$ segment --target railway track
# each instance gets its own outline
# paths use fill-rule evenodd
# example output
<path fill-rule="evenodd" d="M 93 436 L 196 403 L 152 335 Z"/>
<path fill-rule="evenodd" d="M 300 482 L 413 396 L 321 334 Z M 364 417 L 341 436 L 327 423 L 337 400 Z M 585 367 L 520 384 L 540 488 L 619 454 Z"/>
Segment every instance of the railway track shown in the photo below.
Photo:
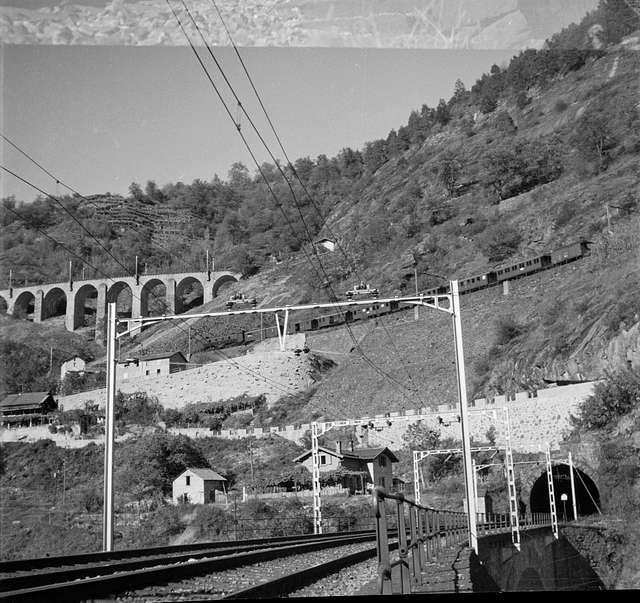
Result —
<path fill-rule="evenodd" d="M 375 557 L 375 531 L 363 531 L 341 534 L 313 535 L 264 539 L 233 543 L 226 542 L 145 549 L 7 562 L 0 564 L 0 601 L 77 601 L 126 592 L 126 600 L 169 600 L 172 592 L 184 593 L 194 589 L 194 596 L 206 591 L 206 598 L 232 597 L 232 591 L 247 590 L 239 598 L 256 597 L 251 588 L 286 590 L 300 585 L 302 581 L 362 560 Z M 288 579 L 294 567 L 305 573 Z M 264 577 L 272 577 L 277 582 L 268 587 L 271 580 Z M 139 596 L 134 593 L 143 588 Z"/>

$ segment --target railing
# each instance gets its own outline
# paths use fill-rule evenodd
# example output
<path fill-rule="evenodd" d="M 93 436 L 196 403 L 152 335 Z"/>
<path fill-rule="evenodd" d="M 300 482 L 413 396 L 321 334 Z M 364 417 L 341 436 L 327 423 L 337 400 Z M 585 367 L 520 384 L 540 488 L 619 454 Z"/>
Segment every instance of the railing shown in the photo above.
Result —
<path fill-rule="evenodd" d="M 434 509 L 420 505 L 400 494 L 389 494 L 380 486 L 373 489 L 375 516 L 378 567 L 377 580 L 377 594 L 411 594 L 412 585 L 421 585 L 423 572 L 427 563 L 437 558 L 442 550 L 450 545 L 468 541 L 467 518 L 465 512 Z M 395 515 L 397 530 L 397 545 L 390 544 L 386 500 L 396 501 Z M 398 559 L 391 562 L 391 548 L 398 548 Z M 392 577 L 396 577 L 395 591 Z M 394 576 L 393 568 L 398 568 Z M 410 528 L 407 529 L 407 516 Z"/>
<path fill-rule="evenodd" d="M 477 530 L 478 536 L 502 533 L 511 529 L 510 516 L 507 512 L 507 514 L 477 514 Z M 518 522 L 520 530 L 551 526 L 551 515 L 547 513 L 534 513 L 524 515 L 519 517 Z"/>

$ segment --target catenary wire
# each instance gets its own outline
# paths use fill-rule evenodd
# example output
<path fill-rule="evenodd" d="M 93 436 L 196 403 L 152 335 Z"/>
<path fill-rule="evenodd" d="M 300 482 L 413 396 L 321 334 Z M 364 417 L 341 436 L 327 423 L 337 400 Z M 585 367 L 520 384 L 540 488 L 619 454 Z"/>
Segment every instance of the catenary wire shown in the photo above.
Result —
<path fill-rule="evenodd" d="M 315 200 L 298 174 L 288 155 L 257 89 L 231 34 L 221 13 L 215 1 L 211 1 L 221 21 L 238 59 L 265 116 L 273 134 L 287 162 L 289 168 L 301 187 L 322 221 L 323 225 L 336 241 L 336 245 L 350 265 L 352 270 L 360 280 L 364 280 L 358 272 L 356 264 L 343 248 L 339 240 L 328 225 L 326 225 L 326 217 L 322 213 Z M 391 339 L 390 334 L 386 331 L 396 352 L 399 355 L 397 348 Z M 272 154 L 275 164 L 278 164 Z M 412 376 L 408 374 L 409 377 L 412 381 Z"/>
<path fill-rule="evenodd" d="M 353 260 L 344 250 L 338 239 L 326 224 L 326 220 L 318 206 L 299 176 L 286 151 L 251 77 L 217 5 L 214 0 L 211 1 L 232 44 L 235 52 L 254 93 L 292 173 L 298 182 L 317 213 L 321 221 L 336 241 L 337 246 L 349 264 L 352 270 L 361 281 L 363 280 L 357 269 Z M 248 114 L 206 41 L 195 20 L 186 6 L 185 0 L 181 0 L 200 36 L 207 47 L 211 56 L 241 109 L 249 121 L 291 191 L 292 197 L 306 230 L 309 241 L 315 253 L 318 262 L 322 267 L 322 261 L 318 255 L 313 244 L 313 238 L 310 233 L 301 211 L 294 191 L 289 180 Z M 400 353 L 387 327 L 383 323 L 383 328 L 395 352 L 395 357 L 399 360 L 399 365 L 413 384 L 414 380 L 403 361 L 403 357 Z M 323 268 L 323 273 L 327 276 Z"/>
<path fill-rule="evenodd" d="M 175 10 L 168 0 L 166 0 L 172 11 L 176 19 L 192 50 L 223 105 L 228 115 L 234 124 L 237 130 L 253 160 L 259 172 L 266 184 L 279 209 L 280 209 L 293 232 L 295 233 L 290 221 L 280 202 L 263 172 L 255 156 L 241 130 L 240 125 L 233 116 L 202 60 L 195 48 Z M 352 336 L 355 346 L 364 359 L 369 365 L 386 378 L 394 382 L 404 390 L 415 394 L 415 390 L 410 390 L 403 384 L 381 369 L 359 348 L 357 348 L 357 341 Z M 286 176 L 285 180 L 291 189 L 294 202 L 301 216 L 301 219 L 308 234 L 308 228 L 305 222 L 296 199 L 295 194 Z M 319 276 L 317 269 L 307 252 L 303 249 L 303 251 L 307 257 L 314 271 Z M 328 276 L 320 259 L 318 259 L 319 266 L 325 276 L 325 282 L 329 282 Z M 196 28 L 202 35 L 197 24 L 191 15 L 190 11 L 184 6 Z M 209 46 L 203 38 L 203 40 L 209 51 L 211 53 Z M 281 169 L 277 161 L 274 162 L 280 171 Z M 309 233 L 310 242 L 312 243 L 312 238 Z M 332 297 L 336 297 L 334 290 Z M 240 107 L 244 110 L 239 103 Z M 341 309 L 338 310 L 342 313 Z"/>

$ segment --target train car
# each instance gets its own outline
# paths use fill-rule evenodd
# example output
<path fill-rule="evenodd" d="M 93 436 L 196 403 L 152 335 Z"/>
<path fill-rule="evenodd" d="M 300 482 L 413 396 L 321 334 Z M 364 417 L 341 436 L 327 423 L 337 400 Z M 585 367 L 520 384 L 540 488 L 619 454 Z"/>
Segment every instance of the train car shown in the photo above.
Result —
<path fill-rule="evenodd" d="M 589 253 L 589 242 L 583 239 L 577 242 L 552 251 L 550 255 L 552 265 L 561 265 L 581 258 L 585 256 Z"/>
<path fill-rule="evenodd" d="M 481 289 L 489 286 L 487 274 L 483 274 L 463 279 L 459 281 L 459 292 L 464 293 Z"/>

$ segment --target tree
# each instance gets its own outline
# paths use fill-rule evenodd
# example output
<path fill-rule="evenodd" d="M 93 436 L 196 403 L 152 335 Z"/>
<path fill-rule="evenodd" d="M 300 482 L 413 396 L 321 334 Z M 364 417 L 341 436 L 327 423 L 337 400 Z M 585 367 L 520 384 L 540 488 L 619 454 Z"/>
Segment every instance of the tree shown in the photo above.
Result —
<path fill-rule="evenodd" d="M 173 480 L 188 467 L 196 467 L 209 468 L 210 464 L 194 441 L 185 436 L 173 436 L 166 434 L 154 434 L 144 436 L 136 440 L 133 445 L 125 448 L 116 448 L 116 482 L 120 484 L 123 490 L 131 492 L 134 499 L 148 498 L 170 494 Z"/>
<path fill-rule="evenodd" d="M 592 110 L 586 112 L 579 121 L 577 126 L 574 131 L 571 141 L 581 157 L 586 161 L 592 163 L 595 167 L 596 174 L 607 169 L 611 150 L 616 146 L 617 142 L 616 138 L 609 126 L 607 116 L 601 111 Z"/>
<path fill-rule="evenodd" d="M 129 193 L 132 198 L 138 202 L 145 202 L 146 198 L 144 193 L 140 185 L 134 182 L 132 182 L 129 187 Z"/>
<path fill-rule="evenodd" d="M 586 430 L 593 430 L 600 429 L 612 424 L 620 417 L 625 415 L 635 408 L 640 408 L 640 376 L 637 371 L 629 369 L 606 374 L 604 381 L 595 384 L 593 394 L 584 400 L 580 406 L 578 417 L 572 417 L 572 423 L 575 428 L 582 428 Z"/>
<path fill-rule="evenodd" d="M 468 93 L 464 84 L 462 80 L 459 77 L 454 84 L 454 89 L 453 98 L 455 102 L 460 102 L 466 97 Z"/>
<path fill-rule="evenodd" d="M 375 141 L 366 143 L 363 154 L 363 159 L 366 169 L 372 173 L 374 172 L 387 161 L 386 144 L 384 140 L 380 139 Z"/>
<path fill-rule="evenodd" d="M 410 424 L 407 429 L 402 438 L 405 443 L 404 447 L 413 450 L 428 450 L 437 449 L 440 441 L 440 432 L 432 429 L 427 425 L 420 422 Z"/>
<path fill-rule="evenodd" d="M 451 119 L 450 111 L 445 100 L 441 98 L 435 110 L 435 120 L 442 125 L 446 125 Z"/>
<path fill-rule="evenodd" d="M 514 182 L 523 170 L 523 163 L 522 158 L 515 153 L 515 147 L 505 142 L 486 152 L 482 160 L 482 174 L 481 181 L 485 187 L 490 189 L 496 194 L 497 202 L 510 196 L 513 189 Z"/>
<path fill-rule="evenodd" d="M 462 165 L 455 152 L 451 150 L 447 150 L 440 156 L 436 166 L 436 171 L 439 181 L 445 188 L 450 198 L 453 197 L 456 191 L 461 172 Z"/>

